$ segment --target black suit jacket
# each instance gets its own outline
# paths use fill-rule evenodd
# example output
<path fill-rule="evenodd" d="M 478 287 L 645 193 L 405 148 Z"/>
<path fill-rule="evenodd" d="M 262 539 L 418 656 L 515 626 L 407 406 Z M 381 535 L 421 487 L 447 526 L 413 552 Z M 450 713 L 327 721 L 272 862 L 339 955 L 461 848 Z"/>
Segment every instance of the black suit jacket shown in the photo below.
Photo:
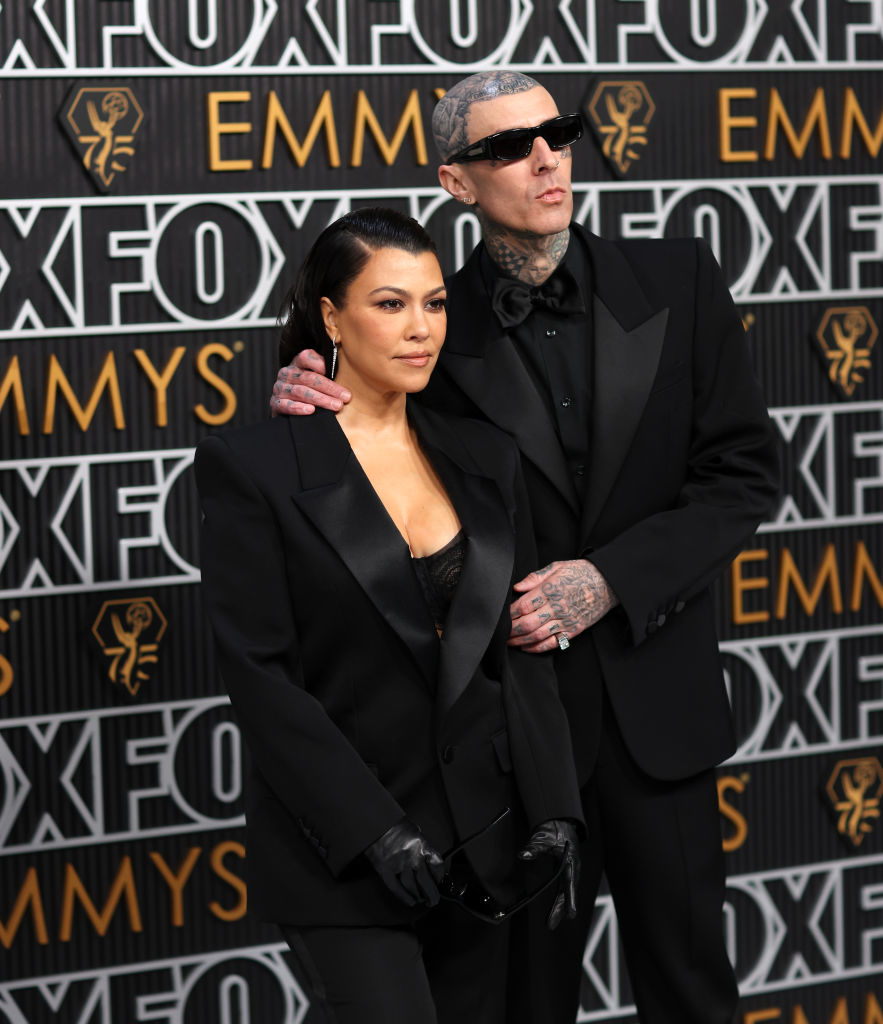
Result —
<path fill-rule="evenodd" d="M 541 562 L 590 556 L 622 603 L 556 659 L 556 669 L 572 729 L 575 755 L 582 780 L 590 772 L 596 748 L 602 676 L 628 749 L 646 773 L 665 780 L 686 777 L 723 760 L 735 750 L 732 723 L 720 666 L 709 585 L 768 512 L 778 487 L 778 468 L 774 437 L 764 401 L 753 372 L 742 325 L 717 264 L 705 243 L 695 239 L 607 242 L 573 224 L 571 244 L 586 245 L 593 270 L 594 359 L 590 462 L 581 494 L 570 475 L 554 425 L 519 356 L 493 314 L 480 272 L 478 250 L 448 282 L 448 332 L 440 363 L 423 397 L 434 406 L 483 417 L 506 430 L 519 444 Z"/>
<path fill-rule="evenodd" d="M 390 895 L 360 853 L 403 815 L 413 818 L 440 852 L 486 825 L 508 804 L 514 813 L 468 850 L 474 869 L 494 893 L 509 899 L 508 876 L 529 826 L 551 817 L 580 817 L 579 799 L 565 717 L 550 660 L 507 656 L 511 583 L 536 561 L 516 449 L 505 435 L 484 423 L 460 421 L 411 407 L 410 414 L 423 446 L 451 497 L 468 538 L 467 557 L 440 641 L 404 542 L 369 483 L 334 416 L 321 410 L 308 418 L 282 418 L 205 439 L 197 447 L 195 470 L 203 510 L 202 551 L 203 590 L 224 679 L 254 763 L 247 795 L 249 896 L 262 917 L 289 924 L 378 924 L 404 921 L 415 914 Z"/>

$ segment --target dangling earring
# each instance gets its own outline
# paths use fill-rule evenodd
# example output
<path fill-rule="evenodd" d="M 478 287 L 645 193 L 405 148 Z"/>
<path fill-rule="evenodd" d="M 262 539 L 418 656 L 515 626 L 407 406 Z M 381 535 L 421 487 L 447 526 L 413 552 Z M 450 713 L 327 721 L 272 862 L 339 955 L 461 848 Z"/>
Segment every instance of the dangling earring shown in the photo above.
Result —
<path fill-rule="evenodd" d="M 333 380 L 335 375 L 337 364 L 337 352 L 338 346 L 336 334 L 332 340 L 332 358 L 330 378 Z"/>

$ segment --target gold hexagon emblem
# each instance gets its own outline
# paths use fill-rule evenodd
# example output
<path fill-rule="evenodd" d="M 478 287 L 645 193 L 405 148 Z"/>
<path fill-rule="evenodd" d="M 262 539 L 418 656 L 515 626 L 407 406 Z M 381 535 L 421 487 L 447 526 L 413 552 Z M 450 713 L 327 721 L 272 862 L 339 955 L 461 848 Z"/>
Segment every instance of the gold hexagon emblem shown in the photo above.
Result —
<path fill-rule="evenodd" d="M 837 831 L 856 848 L 872 830 L 874 824 L 880 815 L 880 798 L 883 793 L 883 767 L 876 757 L 869 756 L 860 758 L 841 760 L 835 766 L 826 785 L 826 792 L 837 815 Z"/>
<path fill-rule="evenodd" d="M 588 104 L 588 108 L 593 128 L 601 144 L 604 155 L 618 175 L 625 176 L 634 161 L 639 160 L 648 141 L 647 131 L 656 109 L 655 104 L 644 83 L 637 80 L 623 81 L 602 81 L 596 87 Z"/>
<path fill-rule="evenodd" d="M 113 683 L 125 686 L 132 696 L 136 695 L 142 683 L 149 679 L 147 666 L 158 663 L 158 647 L 167 626 L 167 620 L 151 596 L 110 600 L 103 604 L 92 626 L 92 632 L 107 657 L 111 659 L 107 675 Z"/>
<path fill-rule="evenodd" d="M 144 112 L 130 87 L 111 85 L 97 86 L 75 86 L 70 93 L 60 116 L 61 122 L 73 146 L 81 156 L 83 165 L 99 188 L 105 192 L 110 189 L 116 177 L 127 170 L 129 160 L 134 154 L 134 139 L 144 119 Z"/>
<path fill-rule="evenodd" d="M 825 313 L 815 335 L 828 363 L 828 376 L 833 385 L 847 397 L 851 396 L 858 385 L 864 382 L 864 372 L 871 368 L 871 353 L 879 333 L 878 328 L 868 308 L 864 306 L 830 307 Z"/>

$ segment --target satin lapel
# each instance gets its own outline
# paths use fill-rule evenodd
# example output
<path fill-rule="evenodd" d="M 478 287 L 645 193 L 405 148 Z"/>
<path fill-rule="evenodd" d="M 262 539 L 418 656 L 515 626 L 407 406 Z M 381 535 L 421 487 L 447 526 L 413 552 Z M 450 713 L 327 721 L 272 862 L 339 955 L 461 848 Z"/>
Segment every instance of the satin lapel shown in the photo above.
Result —
<path fill-rule="evenodd" d="M 513 525 L 495 480 L 481 474 L 469 453 L 464 451 L 460 439 L 436 419 L 419 412 L 413 418 L 423 445 L 451 498 L 468 538 L 466 558 L 447 618 L 441 643 L 437 696 L 440 715 L 446 713 L 466 689 L 489 643 L 508 600 L 514 561 L 514 542 Z"/>
<path fill-rule="evenodd" d="M 292 418 L 291 424 L 299 471 L 301 488 L 292 494 L 293 500 L 333 548 L 382 615 L 411 651 L 430 687 L 434 688 L 438 664 L 438 639 L 421 589 L 414 572 L 409 549 L 370 484 L 333 415 L 318 410 L 310 418 Z"/>
<path fill-rule="evenodd" d="M 637 430 L 657 369 L 664 341 L 668 312 L 649 300 L 626 255 L 627 248 L 593 235 L 577 224 L 571 228 L 588 249 L 595 293 L 593 308 L 595 339 L 590 472 L 582 516 L 582 539 L 586 540 L 608 497 Z"/>
<path fill-rule="evenodd" d="M 592 418 L 590 476 L 587 488 L 582 523 L 582 536 L 586 537 L 597 519 L 613 485 L 633 439 L 655 376 L 662 348 L 669 311 L 664 308 L 632 330 L 625 330 L 597 294 L 594 300 L 595 352 Z"/>
<path fill-rule="evenodd" d="M 504 333 L 492 311 L 481 277 L 477 249 L 464 268 L 449 281 L 449 288 L 456 298 L 449 308 L 446 342 L 442 357 L 444 369 L 487 418 L 515 439 L 520 450 L 562 494 L 574 510 L 578 512 L 579 502 L 552 419 L 512 342 Z"/>

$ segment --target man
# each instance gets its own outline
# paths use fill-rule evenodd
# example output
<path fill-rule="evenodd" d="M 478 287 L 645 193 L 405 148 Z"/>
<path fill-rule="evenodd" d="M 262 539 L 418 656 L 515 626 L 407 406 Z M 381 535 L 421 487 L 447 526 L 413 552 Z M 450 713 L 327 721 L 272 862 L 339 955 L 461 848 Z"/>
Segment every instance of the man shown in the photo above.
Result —
<path fill-rule="evenodd" d="M 515 72 L 489 70 L 459 82 L 438 103 L 432 125 L 442 160 L 439 181 L 454 198 L 476 209 L 484 240 L 448 283 L 448 339 L 424 399 L 437 407 L 490 420 L 515 437 L 521 451 L 542 567 L 516 586 L 511 643 L 532 652 L 556 651 L 556 674 L 571 726 L 587 826 L 578 918 L 548 934 L 537 911 L 531 913 L 523 962 L 511 964 L 513 979 L 523 987 L 510 1018 L 538 1024 L 572 1024 L 577 1013 L 583 952 L 601 873 L 605 872 L 614 901 L 639 1015 L 643 1024 L 729 1024 L 739 995 L 725 948 L 721 914 L 724 878 L 714 767 L 734 751 L 734 734 L 718 655 L 709 585 L 769 511 L 777 486 L 775 445 L 766 409 L 751 367 L 740 319 L 708 247 L 698 240 L 606 242 L 572 223 L 571 144 L 580 136 L 579 118 L 561 118 L 551 95 L 534 80 Z M 322 367 L 304 354 L 280 374 L 272 404 L 277 412 L 305 411 L 302 402 L 336 408 L 348 396 L 312 372 Z"/>

